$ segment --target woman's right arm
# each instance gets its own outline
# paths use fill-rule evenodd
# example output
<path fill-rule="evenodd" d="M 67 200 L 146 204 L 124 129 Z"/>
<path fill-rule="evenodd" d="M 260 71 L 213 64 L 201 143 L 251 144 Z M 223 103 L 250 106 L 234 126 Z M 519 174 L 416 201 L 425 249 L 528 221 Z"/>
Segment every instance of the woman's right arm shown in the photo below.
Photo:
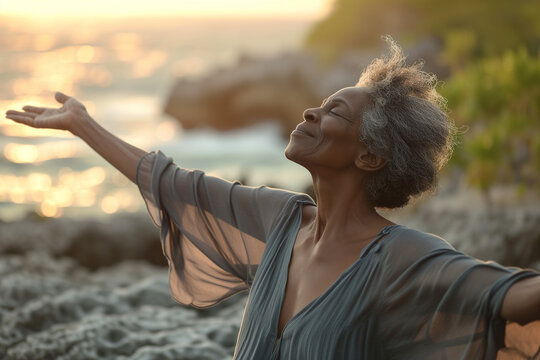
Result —
<path fill-rule="evenodd" d="M 136 181 L 150 213 L 156 225 L 160 227 L 163 251 L 169 262 L 171 287 L 174 298 L 182 304 L 207 307 L 250 287 L 270 235 L 277 221 L 288 221 L 288 205 L 296 206 L 291 200 L 300 199 L 300 194 L 266 187 L 249 187 L 207 175 L 202 171 L 185 169 L 178 166 L 161 152 L 147 153 L 117 138 L 98 125 L 89 115 L 83 105 L 75 99 L 57 92 L 54 97 L 63 105 L 58 109 L 24 106 L 24 112 L 9 110 L 6 115 L 9 119 L 38 128 L 55 128 L 69 131 L 81 138 L 132 181 Z M 277 228 L 281 232 L 286 231 L 284 226 Z M 281 235 L 273 235 L 277 239 L 282 239 Z"/>
<path fill-rule="evenodd" d="M 122 140 L 106 130 L 95 121 L 88 113 L 84 105 L 75 99 L 57 91 L 55 95 L 56 100 L 63 105 L 59 109 L 30 106 L 23 107 L 23 111 L 7 110 L 6 117 L 17 122 L 22 123 L 35 128 L 49 128 L 69 131 L 83 140 L 95 151 L 133 182 L 135 182 L 137 166 L 141 158 L 147 152 Z"/>

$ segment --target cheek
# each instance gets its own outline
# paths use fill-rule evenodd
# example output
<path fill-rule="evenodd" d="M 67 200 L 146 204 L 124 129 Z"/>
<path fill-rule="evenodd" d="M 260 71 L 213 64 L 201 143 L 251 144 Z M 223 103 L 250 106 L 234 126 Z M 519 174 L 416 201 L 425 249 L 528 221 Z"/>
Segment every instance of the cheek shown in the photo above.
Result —
<path fill-rule="evenodd" d="M 332 121 L 323 122 L 321 125 L 320 131 L 322 142 L 327 142 L 331 141 L 338 142 L 347 141 L 352 139 L 352 134 L 354 130 L 351 124 L 344 121 L 340 119 L 332 119 Z"/>
<path fill-rule="evenodd" d="M 322 137 L 320 142 L 321 146 L 335 148 L 340 148 L 344 149 L 349 148 L 356 146 L 359 140 L 356 135 L 356 131 L 350 126 L 337 125 L 333 124 L 330 124 L 321 128 L 321 133 Z"/>
<path fill-rule="evenodd" d="M 349 163 L 355 159 L 360 141 L 355 134 L 353 129 L 348 129 L 345 131 L 341 131 L 333 133 L 327 133 L 325 137 L 321 142 L 316 151 L 323 156 L 336 161 Z"/>

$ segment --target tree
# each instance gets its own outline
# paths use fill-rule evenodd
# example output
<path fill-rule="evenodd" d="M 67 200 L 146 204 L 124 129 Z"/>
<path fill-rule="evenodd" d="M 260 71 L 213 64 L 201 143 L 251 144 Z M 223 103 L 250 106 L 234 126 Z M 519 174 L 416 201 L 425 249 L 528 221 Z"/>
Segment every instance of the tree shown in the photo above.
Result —
<path fill-rule="evenodd" d="M 452 66 L 466 66 L 469 60 L 489 56 L 501 55 L 506 49 L 515 49 L 521 45 L 530 53 L 535 53 L 540 46 L 540 20 L 536 0 L 520 0 L 513 2 L 505 0 L 451 0 L 335 0 L 331 13 L 312 28 L 306 39 L 306 47 L 317 52 L 323 60 L 331 62 L 347 51 L 379 47 L 381 35 L 389 34 L 402 43 L 410 43 L 428 37 L 433 37 L 445 43 L 444 59 Z"/>
<path fill-rule="evenodd" d="M 448 100 L 448 106 L 451 111 L 451 116 L 459 127 L 468 129 L 462 132 L 458 141 L 461 145 L 456 149 L 451 163 L 465 169 L 469 182 L 487 192 L 492 185 L 500 183 L 518 183 L 522 189 L 533 188 L 540 190 L 540 55 L 531 56 L 524 47 L 517 51 L 507 51 L 503 56 L 484 59 L 476 62 L 457 74 L 446 84 L 441 87 L 441 91 Z"/>

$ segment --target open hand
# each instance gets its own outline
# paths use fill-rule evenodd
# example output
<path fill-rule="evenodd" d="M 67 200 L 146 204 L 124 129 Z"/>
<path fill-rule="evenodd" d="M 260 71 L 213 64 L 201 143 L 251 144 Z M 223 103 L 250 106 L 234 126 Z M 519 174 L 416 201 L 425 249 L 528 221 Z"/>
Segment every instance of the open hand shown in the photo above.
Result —
<path fill-rule="evenodd" d="M 37 107 L 28 105 L 23 107 L 23 111 L 8 110 L 6 113 L 6 118 L 36 128 L 48 128 L 72 131 L 77 122 L 85 121 L 90 117 L 84 105 L 77 100 L 60 92 L 55 92 L 55 98 L 59 103 L 64 104 L 59 108 L 53 108 Z"/>

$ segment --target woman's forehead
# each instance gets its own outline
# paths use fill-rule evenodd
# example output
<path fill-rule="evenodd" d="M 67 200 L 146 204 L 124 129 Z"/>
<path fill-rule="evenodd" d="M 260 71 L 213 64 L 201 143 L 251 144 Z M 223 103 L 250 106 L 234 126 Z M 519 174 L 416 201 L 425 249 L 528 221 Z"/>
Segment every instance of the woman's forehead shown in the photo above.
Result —
<path fill-rule="evenodd" d="M 353 112 L 359 111 L 361 112 L 365 110 L 365 108 L 372 105 L 372 99 L 367 89 L 363 87 L 347 87 L 339 90 L 327 98 L 325 102 L 328 101 L 337 100 L 344 101 Z"/>

